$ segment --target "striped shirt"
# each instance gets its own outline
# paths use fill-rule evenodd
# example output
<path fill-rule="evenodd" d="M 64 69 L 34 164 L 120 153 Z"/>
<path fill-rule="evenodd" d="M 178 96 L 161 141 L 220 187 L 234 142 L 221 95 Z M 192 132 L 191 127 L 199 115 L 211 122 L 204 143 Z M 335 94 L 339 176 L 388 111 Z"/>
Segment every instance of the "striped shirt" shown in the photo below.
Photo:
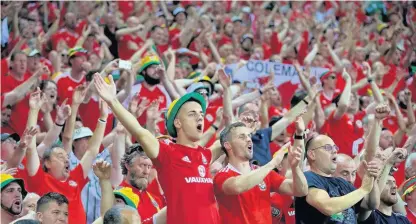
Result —
<path fill-rule="evenodd" d="M 87 216 L 87 223 L 89 224 L 93 223 L 96 219 L 100 217 L 100 208 L 101 194 L 101 190 L 98 177 L 94 173 L 92 168 L 88 175 L 89 181 L 85 186 L 81 194 L 82 201 L 85 212 Z M 94 162 L 99 159 L 101 159 L 107 162 L 111 163 L 110 151 L 106 147 L 102 152 L 98 154 Z M 70 170 L 74 169 L 80 162 L 71 150 L 70 155 Z"/>

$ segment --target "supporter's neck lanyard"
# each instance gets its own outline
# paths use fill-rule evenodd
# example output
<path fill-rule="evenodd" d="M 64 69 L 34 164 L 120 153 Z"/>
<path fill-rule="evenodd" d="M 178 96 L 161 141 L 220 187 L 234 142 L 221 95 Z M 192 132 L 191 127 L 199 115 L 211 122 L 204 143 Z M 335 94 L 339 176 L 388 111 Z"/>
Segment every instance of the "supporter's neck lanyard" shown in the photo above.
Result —
<path fill-rule="evenodd" d="M 157 210 L 159 213 L 160 209 L 160 208 L 157 202 L 152 196 L 149 192 L 146 191 L 147 194 L 153 205 Z"/>

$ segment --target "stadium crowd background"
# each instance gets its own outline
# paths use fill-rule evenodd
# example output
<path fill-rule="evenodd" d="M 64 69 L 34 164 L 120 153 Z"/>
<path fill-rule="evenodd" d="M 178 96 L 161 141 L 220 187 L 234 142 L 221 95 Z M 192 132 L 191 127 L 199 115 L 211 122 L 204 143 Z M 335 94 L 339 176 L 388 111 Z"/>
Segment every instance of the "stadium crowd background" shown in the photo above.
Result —
<path fill-rule="evenodd" d="M 416 223 L 416 111 L 416 53 L 416 3 L 411 1 L 365 1 L 361 2 L 331 1 L 275 2 L 267 1 L 1 1 L 1 223 L 274 223 Z M 294 65 L 298 82 L 281 82 L 279 74 L 272 73 L 240 83 L 241 69 L 255 61 Z M 327 69 L 322 74 L 312 74 L 315 68 Z"/>

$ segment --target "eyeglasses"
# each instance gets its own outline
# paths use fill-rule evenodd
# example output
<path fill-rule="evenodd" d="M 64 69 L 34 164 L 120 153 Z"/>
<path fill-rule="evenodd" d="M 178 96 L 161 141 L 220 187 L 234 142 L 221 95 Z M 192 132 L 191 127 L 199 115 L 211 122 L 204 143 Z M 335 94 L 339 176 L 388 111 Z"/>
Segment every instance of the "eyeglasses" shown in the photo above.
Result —
<path fill-rule="evenodd" d="M 310 150 L 314 150 L 317 149 L 322 148 L 326 151 L 329 152 L 333 152 L 333 151 L 337 152 L 339 151 L 339 147 L 337 145 L 333 145 L 328 144 L 321 146 L 320 146 Z"/>

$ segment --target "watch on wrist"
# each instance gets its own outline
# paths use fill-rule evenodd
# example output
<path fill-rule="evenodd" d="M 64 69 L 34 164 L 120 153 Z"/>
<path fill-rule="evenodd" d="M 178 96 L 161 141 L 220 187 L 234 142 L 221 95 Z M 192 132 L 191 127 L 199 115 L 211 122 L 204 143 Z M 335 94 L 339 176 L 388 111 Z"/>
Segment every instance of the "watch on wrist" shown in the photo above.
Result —
<path fill-rule="evenodd" d="M 295 132 L 294 137 L 294 139 L 299 140 L 304 140 L 305 138 L 305 133 L 304 131 L 301 135 L 297 135 Z"/>

